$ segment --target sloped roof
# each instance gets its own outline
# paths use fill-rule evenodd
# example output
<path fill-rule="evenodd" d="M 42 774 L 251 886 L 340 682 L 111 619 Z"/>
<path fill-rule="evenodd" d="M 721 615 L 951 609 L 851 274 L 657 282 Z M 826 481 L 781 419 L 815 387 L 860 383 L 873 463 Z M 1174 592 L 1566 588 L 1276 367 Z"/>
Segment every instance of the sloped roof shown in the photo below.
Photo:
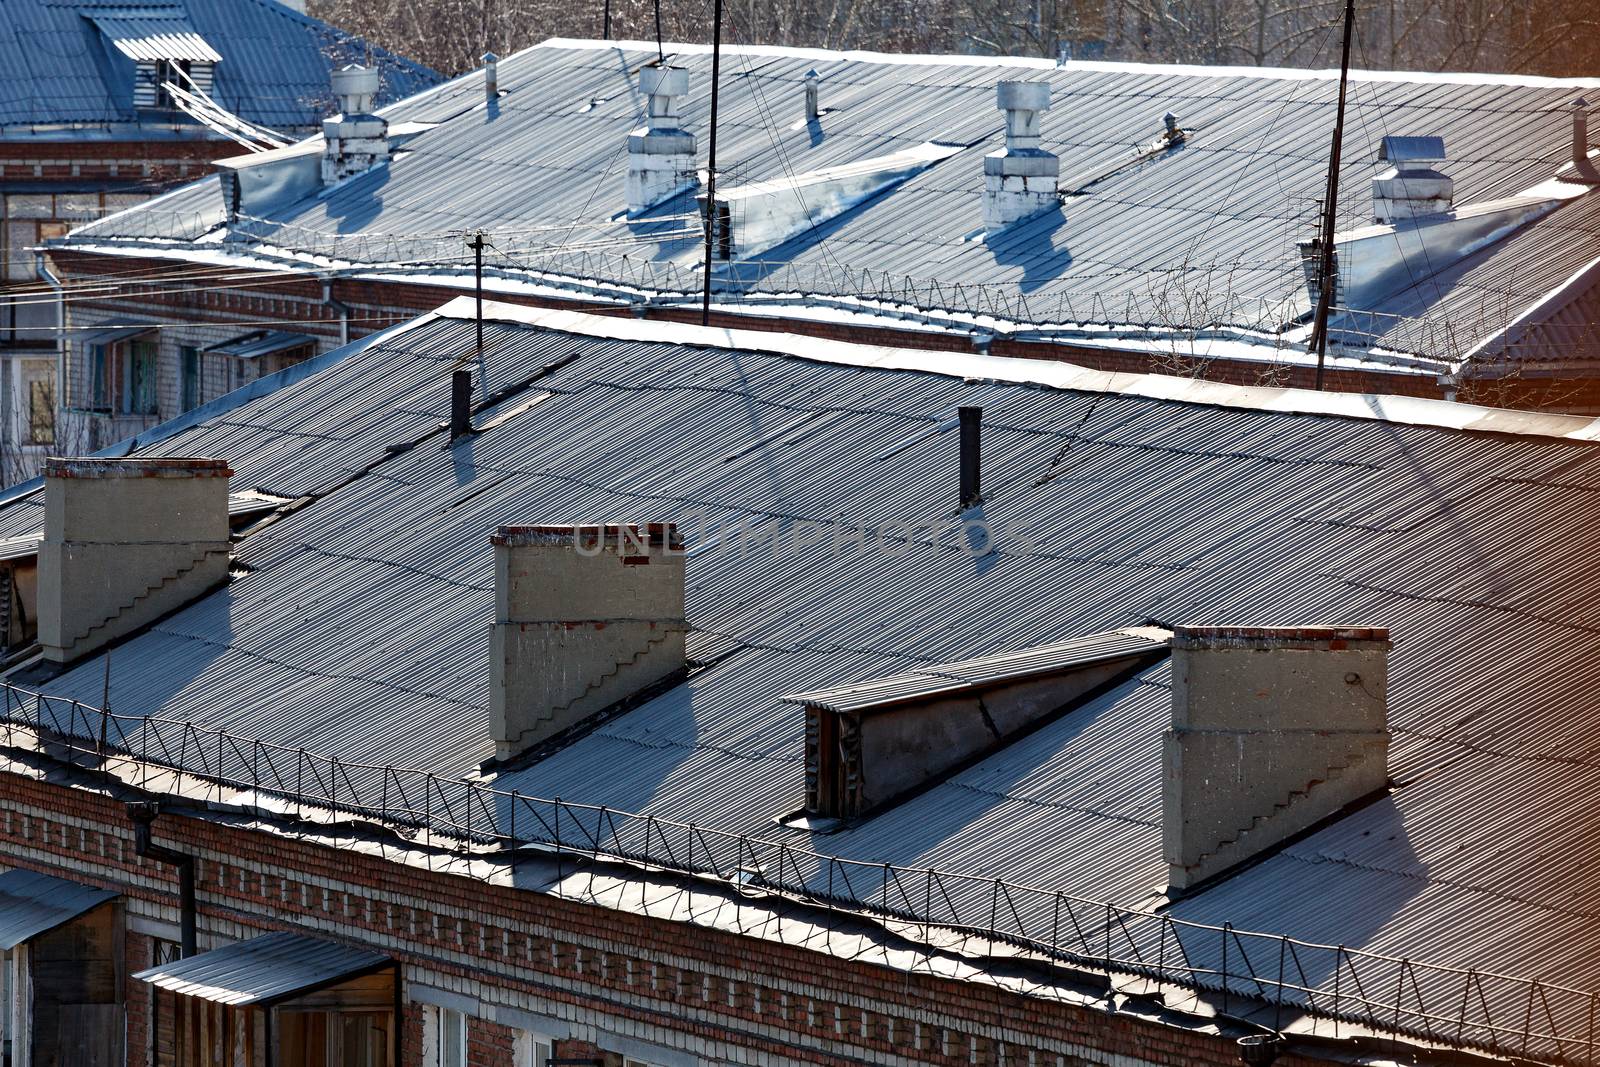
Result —
<path fill-rule="evenodd" d="M 803 795 L 802 712 L 781 697 L 1136 625 L 1363 623 L 1391 628 L 1392 795 L 1175 906 L 1175 914 L 1593 988 L 1600 983 L 1600 917 L 1584 889 L 1596 882 L 1600 720 L 1591 712 L 1600 671 L 1594 504 L 1600 475 L 1596 422 L 1382 398 L 1260 390 L 1086 373 L 1054 364 L 831 345 L 772 337 L 490 306 L 481 392 L 524 383 L 477 415 L 482 432 L 445 445 L 451 370 L 474 343 L 465 300 L 453 310 L 286 374 L 279 389 L 203 412 L 138 453 L 225 457 L 240 484 L 311 502 L 236 545 L 248 574 L 119 645 L 110 701 L 123 713 L 161 716 L 363 763 L 464 776 L 490 754 L 486 625 L 492 614 L 491 532 L 502 523 L 677 520 L 686 524 L 689 656 L 702 664 L 685 683 L 526 767 L 496 774 L 498 787 L 772 837 L 871 863 L 924 864 L 1132 905 L 1161 886 L 1160 732 L 1171 719 L 1167 667 L 1159 665 L 898 807 L 830 837 L 774 826 Z M 939 429 L 958 405 L 983 406 L 989 551 L 975 552 L 956 526 L 954 436 Z M 99 701 L 104 667 L 94 658 L 42 684 L 50 692 Z M 38 498 L 0 507 L 0 536 L 37 525 Z M 704 517 L 747 524 L 746 550 L 724 549 Z M 842 538 L 779 538 L 810 522 Z M 933 519 L 936 532 L 905 539 L 906 523 Z"/>
<path fill-rule="evenodd" d="M 331 95 L 329 72 L 347 62 L 364 61 L 369 51 L 384 80 L 379 99 L 388 102 L 417 93 L 442 80 L 432 70 L 385 51 L 272 0 L 217 0 L 121 4 L 111 7 L 84 0 L 7 0 L 0 36 L 0 136 L 27 135 L 30 126 L 66 126 L 86 131 L 138 122 L 133 105 L 134 60 L 128 52 L 151 31 L 168 30 L 183 54 L 166 58 L 205 58 L 204 52 L 219 55 L 212 95 L 220 104 L 249 121 L 284 130 L 306 129 L 337 109 Z"/>
<path fill-rule="evenodd" d="M 751 47 L 727 51 L 717 151 L 724 185 L 775 180 L 935 142 L 963 149 L 895 188 L 719 276 L 723 291 L 795 306 L 821 295 L 848 304 L 866 299 L 933 314 L 1067 328 L 1080 337 L 1104 336 L 1117 323 L 1153 330 L 1222 326 L 1276 331 L 1310 310 L 1297 243 L 1315 234 L 1338 81 L 1332 72 L 884 55 Z M 637 43 L 552 41 L 500 62 L 498 107 L 489 115 L 475 74 L 429 104 L 438 127 L 415 138 L 388 168 L 270 213 L 270 223 L 249 226 L 259 245 L 291 257 L 315 252 L 343 262 L 460 265 L 459 231 L 483 226 L 495 236 L 489 263 L 510 272 L 539 269 L 588 283 L 673 293 L 698 293 L 699 247 L 683 217 L 696 207 L 686 194 L 639 220 L 622 220 L 627 133 L 643 120 L 634 77 L 656 48 Z M 1570 151 L 1572 98 L 1599 85 L 1595 81 L 1359 72 L 1353 84 L 1341 197 L 1341 224 L 1369 220 L 1379 144 L 1390 134 L 1444 136 L 1458 205 L 1513 195 L 1549 177 Z M 1433 374 L 1458 352 L 1432 352 L 1421 320 L 1481 336 L 1504 304 L 1527 308 L 1549 290 L 1552 259 L 1600 242 L 1592 216 L 1569 204 L 1526 229 L 1513 255 L 1484 254 L 1453 305 L 1454 276 L 1378 306 L 1388 346 L 1434 359 Z M 1064 208 L 981 241 L 982 157 L 1003 143 L 993 86 L 1002 79 L 1047 80 L 1055 106 L 1043 116 L 1044 147 L 1060 155 Z M 195 214 L 221 224 L 220 198 L 210 186 L 180 200 L 81 229 L 72 241 L 196 236 Z M 671 61 L 690 70 L 682 125 L 704 136 L 711 58 L 698 46 L 672 45 Z M 1135 163 L 1170 109 L 1189 135 L 1183 146 Z M 800 121 L 803 75 L 813 67 L 820 73 L 823 117 L 814 128 Z M 1258 358 L 1287 358 L 1267 343 Z M 1504 297 L 1483 309 L 1484 292 Z"/>
<path fill-rule="evenodd" d="M 187 958 L 139 971 L 134 977 L 160 988 L 222 1004 L 241 1006 L 276 1003 L 324 986 L 376 970 L 392 962 L 382 953 L 293 932 L 280 931 L 233 943 Z"/>

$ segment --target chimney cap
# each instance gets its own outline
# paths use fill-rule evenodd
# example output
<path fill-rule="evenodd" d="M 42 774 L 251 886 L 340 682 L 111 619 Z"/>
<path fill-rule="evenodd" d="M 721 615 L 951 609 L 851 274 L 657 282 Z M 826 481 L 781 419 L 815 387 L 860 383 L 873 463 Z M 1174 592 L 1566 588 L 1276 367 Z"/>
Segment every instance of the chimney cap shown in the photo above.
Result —
<path fill-rule="evenodd" d="M 813 68 L 808 70 L 804 76 L 804 80 L 809 81 L 820 81 L 820 76 L 816 69 Z"/>
<path fill-rule="evenodd" d="M 1051 87 L 1049 83 L 1040 81 L 1002 81 L 997 84 L 997 105 L 1000 109 L 1009 111 L 1016 110 L 1042 111 L 1050 109 Z"/>
<path fill-rule="evenodd" d="M 480 58 L 485 65 L 496 63 L 499 57 L 491 51 L 486 51 Z"/>
<path fill-rule="evenodd" d="M 596 538 L 615 542 L 625 537 L 632 542 L 679 548 L 683 544 L 676 524 L 669 522 L 578 524 L 566 525 L 520 525 L 500 526 L 490 540 L 496 546 L 517 547 L 536 545 L 570 545 L 582 540 L 591 544 Z"/>
<path fill-rule="evenodd" d="M 1397 164 L 1422 164 L 1441 163 L 1446 160 L 1445 142 L 1442 136 L 1385 136 L 1381 139 L 1378 159 L 1382 161 Z"/>
<path fill-rule="evenodd" d="M 1192 625 L 1172 625 L 1174 647 L 1200 647 L 1239 643 L 1267 645 L 1348 642 L 1388 642 L 1390 631 L 1386 626 L 1255 626 Z"/>
<path fill-rule="evenodd" d="M 659 95 L 678 96 L 686 94 L 688 90 L 688 69 L 683 67 L 652 64 L 639 69 L 639 88 L 644 95 L 651 96 Z"/>
<path fill-rule="evenodd" d="M 233 474 L 226 460 L 210 458 L 191 458 L 173 457 L 102 459 L 96 458 L 66 458 L 55 457 L 45 459 L 45 477 L 86 479 L 227 477 Z"/>

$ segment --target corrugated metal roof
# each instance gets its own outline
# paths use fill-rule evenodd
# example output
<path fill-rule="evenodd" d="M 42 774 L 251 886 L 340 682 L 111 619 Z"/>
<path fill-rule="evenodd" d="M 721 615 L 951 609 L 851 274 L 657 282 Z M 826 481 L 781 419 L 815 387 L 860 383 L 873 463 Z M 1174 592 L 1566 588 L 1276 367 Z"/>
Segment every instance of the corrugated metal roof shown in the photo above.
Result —
<path fill-rule="evenodd" d="M 343 64 L 371 59 L 382 74 L 381 102 L 392 102 L 439 83 L 437 73 L 271 0 L 207 0 L 203 3 L 125 4 L 110 8 L 92 3 L 51 3 L 44 0 L 6 0 L 0 31 L 0 125 L 9 135 L 30 136 L 29 126 L 66 126 L 92 130 L 140 122 L 133 103 L 136 51 L 151 58 L 208 58 L 217 65 L 211 95 L 223 106 L 246 120 L 284 130 L 309 130 L 338 108 L 331 95 L 330 72 Z M 72 131 L 52 130 L 42 136 L 70 139 Z M 213 136 L 196 125 L 194 136 Z M 180 48 L 190 55 L 164 55 Z M 174 136 L 164 129 L 149 136 Z"/>
<path fill-rule="evenodd" d="M 239 1006 L 275 1003 L 343 979 L 353 978 L 390 964 L 390 957 L 378 952 L 293 932 L 276 932 L 208 951 L 188 958 L 137 972 L 134 977 L 163 989 L 217 1003 Z"/>
<path fill-rule="evenodd" d="M 382 340 L 311 377 L 180 431 L 144 454 L 222 456 L 238 483 L 314 501 L 237 545 L 249 573 L 118 646 L 110 702 L 123 713 L 170 717 L 364 764 L 393 764 L 459 777 L 491 754 L 485 634 L 494 595 L 490 532 L 503 523 L 679 520 L 685 524 L 690 657 L 714 665 L 535 764 L 496 776 L 497 787 L 792 840 L 848 857 L 1009 879 L 1131 904 L 1165 883 L 1160 841 L 1161 735 L 1172 714 L 1163 663 L 903 805 L 829 837 L 774 827 L 803 797 L 803 713 L 781 698 L 1146 623 L 1387 625 L 1391 631 L 1392 801 L 1342 821 L 1181 906 L 1196 915 L 1224 892 L 1229 923 L 1591 986 L 1600 984 L 1600 913 L 1581 891 L 1593 883 L 1600 788 L 1600 720 L 1587 712 L 1600 685 L 1600 601 L 1592 595 L 1600 444 L 1007 383 L 922 352 L 923 371 L 856 368 L 739 349 L 615 340 L 488 322 L 479 390 L 533 382 L 478 418 L 495 426 L 443 448 L 452 367 L 473 348 L 473 322 L 442 317 Z M 955 527 L 955 435 L 939 429 L 958 404 L 983 406 L 989 551 L 974 552 Z M 99 703 L 105 667 L 94 658 L 44 684 L 49 691 Z M 0 528 L 38 529 L 37 494 L 0 507 Z M 717 551 L 705 517 L 746 524 Z M 1272 881 L 1284 869 L 1316 874 Z"/>
<path fill-rule="evenodd" d="M 1099 64 L 1042 67 L 1019 61 L 903 63 L 849 54 L 788 56 L 731 49 L 725 59 L 718 151 L 730 181 L 774 181 L 938 141 L 969 146 L 899 186 L 718 277 L 736 291 L 880 299 L 925 310 L 954 309 L 1041 324 L 1130 324 L 1187 329 L 1227 325 L 1280 329 L 1310 311 L 1298 242 L 1315 234 L 1338 84 L 1325 73 Z M 482 227 L 496 234 L 491 264 L 512 271 L 534 268 L 651 288 L 698 290 L 699 245 L 673 217 L 696 209 L 686 194 L 641 220 L 623 220 L 626 137 L 643 115 L 632 78 L 655 50 L 595 43 L 539 46 L 500 62 L 500 84 L 507 92 L 492 123 L 479 107 L 449 117 L 471 86 L 432 98 L 442 124 L 412 140 L 390 167 L 271 213 L 266 243 L 361 262 L 460 265 L 460 231 Z M 1358 77 L 1351 90 L 1340 211 L 1341 227 L 1369 221 L 1380 143 L 1395 130 L 1424 130 L 1446 139 L 1458 205 L 1513 195 L 1550 176 L 1570 151 L 1570 98 L 1585 84 L 1397 74 Z M 1551 289 L 1550 261 L 1600 244 L 1600 222 L 1571 204 L 1531 228 L 1502 256 L 1497 245 L 1450 273 L 1419 270 L 1416 290 L 1376 304 L 1376 343 L 1441 360 L 1454 357 Z M 1181 147 L 1113 174 L 1053 212 L 981 241 L 982 157 L 1002 145 L 1003 116 L 994 106 L 994 84 L 1009 77 L 1048 81 L 1058 105 L 1043 120 L 1044 147 L 1060 156 L 1063 175 L 1096 173 L 1133 159 L 1173 110 L 1189 136 Z M 154 208 L 76 232 L 69 240 L 161 235 L 192 239 L 191 215 Z M 683 125 L 704 134 L 711 57 L 682 46 L 672 61 L 690 70 Z M 798 123 L 803 74 L 816 66 L 827 113 L 816 131 Z M 220 200 L 208 186 L 201 214 L 220 223 Z M 1270 336 L 1263 348 L 1264 374 L 1277 358 Z M 1371 323 L 1341 331 L 1342 338 L 1374 333 Z"/>
<path fill-rule="evenodd" d="M 315 343 L 316 339 L 307 335 L 292 332 L 263 330 L 254 332 L 208 347 L 205 352 L 244 359 L 255 358 Z"/>
<path fill-rule="evenodd" d="M 1135 633 L 1113 632 L 954 663 L 931 665 L 913 672 L 871 680 L 839 688 L 783 696 L 785 702 L 819 707 L 838 712 L 858 712 L 916 700 L 977 690 L 1022 679 L 1068 671 L 1103 662 L 1151 655 L 1160 651 L 1165 641 Z"/>
<path fill-rule="evenodd" d="M 124 325 L 118 324 L 99 330 L 88 331 L 73 338 L 74 341 L 84 346 L 106 345 L 151 332 L 155 327 L 148 325 Z"/>
<path fill-rule="evenodd" d="M 72 920 L 117 897 L 117 892 L 87 886 L 38 872 L 16 869 L 0 874 L 0 950 L 10 950 L 27 941 Z"/>
<path fill-rule="evenodd" d="M 119 52 L 137 62 L 181 61 L 213 63 L 220 62 L 222 58 L 183 16 L 180 9 L 132 9 L 103 13 L 92 13 L 87 16 Z"/>

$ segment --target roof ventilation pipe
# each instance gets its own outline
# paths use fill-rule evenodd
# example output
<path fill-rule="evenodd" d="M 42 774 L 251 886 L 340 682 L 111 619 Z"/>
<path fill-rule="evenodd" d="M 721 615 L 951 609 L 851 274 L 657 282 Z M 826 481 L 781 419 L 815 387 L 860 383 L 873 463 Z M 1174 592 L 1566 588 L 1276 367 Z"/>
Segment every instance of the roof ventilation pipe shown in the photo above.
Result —
<path fill-rule="evenodd" d="M 449 430 L 449 439 L 453 442 L 472 433 L 471 412 L 472 377 L 470 371 L 463 369 L 452 371 L 451 412 Z"/>
<path fill-rule="evenodd" d="M 1600 170 L 1589 158 L 1590 147 L 1587 123 L 1588 101 L 1580 97 L 1572 104 L 1572 162 L 1576 172 L 1575 180 L 1590 184 L 1600 183 Z"/>
<path fill-rule="evenodd" d="M 492 51 L 487 51 L 481 56 L 484 73 L 484 81 L 486 101 L 492 103 L 498 99 L 498 76 L 497 72 L 498 58 Z"/>
<path fill-rule="evenodd" d="M 981 502 L 981 430 L 982 408 L 974 406 L 963 406 L 958 409 L 960 442 L 960 469 L 959 473 L 960 507 L 964 510 Z"/>
<path fill-rule="evenodd" d="M 120 459 L 47 459 L 45 470 L 45 528 L 38 559 L 38 635 L 45 659 L 59 663 L 74 661 L 194 600 L 226 579 L 229 565 L 228 466 L 224 460 L 191 458 Z"/>
<path fill-rule="evenodd" d="M 495 620 L 492 627 L 491 732 L 497 760 L 510 759 L 601 712 L 678 679 L 685 669 L 684 564 L 681 541 L 673 523 L 583 526 L 506 526 L 492 536 L 495 560 Z"/>
<path fill-rule="evenodd" d="M 341 113 L 323 121 L 324 148 L 321 168 L 323 182 L 328 185 L 362 173 L 389 159 L 388 125 L 385 119 L 372 113 L 380 84 L 379 71 L 351 63 L 332 74 L 333 93 L 340 103 Z"/>
<path fill-rule="evenodd" d="M 1163 843 L 1172 888 L 1186 889 L 1244 863 L 1388 785 L 1387 672 L 1388 630 L 1380 628 L 1179 627 L 1172 629 L 1172 725 L 1164 736 Z"/>
<path fill-rule="evenodd" d="M 1374 220 L 1379 223 L 1391 223 L 1449 213 L 1453 210 L 1454 180 L 1434 169 L 1446 161 L 1444 139 L 1436 136 L 1416 137 L 1384 136 L 1380 144 L 1379 163 L 1388 165 L 1372 180 L 1373 210 Z"/>
<path fill-rule="evenodd" d="M 1014 223 L 1058 208 L 1059 159 L 1040 148 L 1040 116 L 1050 105 L 1050 85 L 1043 82 L 1004 82 L 997 85 L 997 104 L 1006 114 L 1006 144 L 1004 149 L 985 156 L 984 222 L 986 232 L 991 235 Z"/>
<path fill-rule="evenodd" d="M 804 95 L 805 119 L 808 124 L 819 121 L 820 117 L 819 97 L 820 77 L 816 69 L 810 69 L 804 77 Z"/>
<path fill-rule="evenodd" d="M 696 187 L 698 183 L 695 160 L 696 142 L 694 135 L 680 127 L 679 102 L 688 90 L 688 73 L 685 68 L 656 65 L 643 68 L 639 74 L 639 91 L 648 98 L 646 125 L 631 132 L 628 138 L 629 161 L 626 188 L 628 215 L 635 216 L 683 191 Z"/>

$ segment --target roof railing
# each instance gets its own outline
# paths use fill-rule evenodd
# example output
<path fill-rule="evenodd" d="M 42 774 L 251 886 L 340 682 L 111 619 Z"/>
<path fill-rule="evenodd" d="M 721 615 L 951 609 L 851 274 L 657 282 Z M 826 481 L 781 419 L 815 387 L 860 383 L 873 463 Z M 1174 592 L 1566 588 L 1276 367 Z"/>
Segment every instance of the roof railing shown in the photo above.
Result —
<path fill-rule="evenodd" d="M 287 808 L 354 816 L 392 827 L 427 832 L 459 847 L 538 848 L 560 862 L 567 856 L 635 864 L 724 881 L 744 891 L 761 890 L 812 906 L 1010 943 L 1078 968 L 1175 984 L 1206 998 L 1223 1014 L 1250 1014 L 1257 1023 L 1270 1011 L 1274 1030 L 1306 1017 L 1336 1036 L 1349 1024 L 1450 1046 L 1514 1055 L 1554 1064 L 1600 1067 L 1596 1051 L 1598 994 L 1547 982 L 1193 921 L 987 876 L 845 859 L 796 845 L 588 804 L 534 797 L 417 770 L 347 761 L 169 719 L 109 713 L 74 700 L 7 685 L 0 721 L 8 745 L 19 728 L 47 753 L 87 770 L 111 774 L 119 761 L 126 781 L 138 788 L 183 791 L 185 775 L 216 798 L 281 816 Z"/>

